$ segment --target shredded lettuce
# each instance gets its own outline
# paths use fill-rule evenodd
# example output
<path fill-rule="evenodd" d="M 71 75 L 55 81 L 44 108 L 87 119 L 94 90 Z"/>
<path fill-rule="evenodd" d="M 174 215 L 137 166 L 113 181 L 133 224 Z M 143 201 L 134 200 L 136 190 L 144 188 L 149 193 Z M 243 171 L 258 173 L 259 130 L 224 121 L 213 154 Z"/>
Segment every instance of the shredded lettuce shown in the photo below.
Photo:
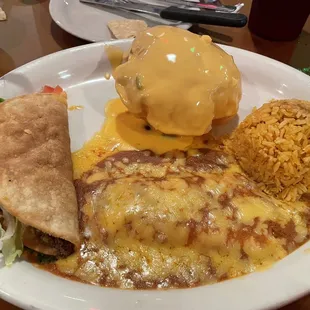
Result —
<path fill-rule="evenodd" d="M 5 101 L 6 100 L 0 97 L 0 103 Z"/>
<path fill-rule="evenodd" d="M 1 252 L 5 262 L 5 265 L 9 266 L 14 262 L 17 257 L 20 257 L 23 251 L 23 241 L 22 243 L 23 226 L 17 219 L 2 209 L 3 215 L 5 221 L 7 226 L 5 231 L 0 224 L 0 252 Z"/>

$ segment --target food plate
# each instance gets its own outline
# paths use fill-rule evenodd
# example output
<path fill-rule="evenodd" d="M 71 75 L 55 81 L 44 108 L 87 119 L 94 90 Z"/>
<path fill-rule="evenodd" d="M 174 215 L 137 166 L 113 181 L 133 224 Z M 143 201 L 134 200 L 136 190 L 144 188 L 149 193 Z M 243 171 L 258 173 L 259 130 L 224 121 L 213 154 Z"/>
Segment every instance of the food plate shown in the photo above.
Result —
<path fill-rule="evenodd" d="M 111 40 L 113 38 L 107 26 L 107 23 L 113 20 L 118 20 L 126 18 L 131 19 L 142 19 L 146 21 L 149 26 L 154 26 L 160 24 L 171 25 L 175 25 L 184 29 L 189 29 L 192 25 L 187 23 L 173 22 L 150 16 L 140 15 L 119 11 L 116 16 L 115 11 L 100 7 L 101 6 L 96 7 L 82 3 L 78 0 L 51 0 L 49 8 L 52 19 L 64 30 L 71 34 L 87 41 L 95 42 Z"/>
<path fill-rule="evenodd" d="M 243 310 L 267 309 L 280 306 L 310 292 L 310 241 L 268 269 L 238 278 L 211 285 L 188 289 L 162 291 L 156 290 L 133 291 L 98 287 L 67 280 L 36 268 L 24 261 L 18 262 L 11 267 L 0 269 L 0 297 L 25 309 L 45 309 L 54 310 L 73 309 L 77 310 L 92 309 L 105 309 L 116 310 L 125 308 L 129 310 L 138 309 L 150 310 L 161 309 L 208 309 L 224 310 L 228 309 Z M 105 73 L 111 73 L 111 67 L 105 49 L 105 43 L 95 43 L 59 52 L 34 61 L 15 70 L 0 79 L 0 97 L 7 98 L 40 90 L 43 84 L 55 85 L 59 84 L 67 91 L 70 105 L 82 105 L 85 109 L 69 111 L 69 117 L 72 151 L 79 149 L 101 126 L 104 120 L 104 106 L 108 100 L 116 97 L 113 79 L 105 80 Z M 255 107 L 272 98 L 297 98 L 306 100 L 310 98 L 310 77 L 288 66 L 262 56 L 239 49 L 222 46 L 229 54 L 233 55 L 236 63 L 242 74 L 243 86 L 243 95 L 239 112 L 240 121 Z M 131 43 L 130 39 L 106 43 L 128 50 Z"/>

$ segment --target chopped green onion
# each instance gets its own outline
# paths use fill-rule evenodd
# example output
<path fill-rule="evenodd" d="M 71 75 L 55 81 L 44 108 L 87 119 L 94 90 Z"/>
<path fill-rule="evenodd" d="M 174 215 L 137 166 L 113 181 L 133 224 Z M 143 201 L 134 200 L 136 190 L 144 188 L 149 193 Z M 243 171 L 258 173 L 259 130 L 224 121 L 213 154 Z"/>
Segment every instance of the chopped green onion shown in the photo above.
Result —
<path fill-rule="evenodd" d="M 142 83 L 142 79 L 141 75 L 137 75 L 136 78 L 136 85 L 138 89 L 139 90 L 143 90 L 143 88 L 144 88 Z"/>

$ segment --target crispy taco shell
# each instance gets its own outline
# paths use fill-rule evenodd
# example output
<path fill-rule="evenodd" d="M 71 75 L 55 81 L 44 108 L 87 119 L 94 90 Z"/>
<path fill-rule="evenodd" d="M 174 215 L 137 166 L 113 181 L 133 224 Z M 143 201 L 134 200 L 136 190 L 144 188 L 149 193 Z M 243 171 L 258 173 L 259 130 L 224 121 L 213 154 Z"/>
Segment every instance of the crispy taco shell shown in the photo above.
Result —
<path fill-rule="evenodd" d="M 52 94 L 34 94 L 18 97 L 5 101 L 0 107 L 0 203 L 5 210 L 15 217 L 26 226 L 24 237 L 24 245 L 46 254 L 57 255 L 53 243 L 41 242 L 42 238 L 35 234 L 31 235 L 31 230 L 27 227 L 32 227 L 48 236 L 64 240 L 76 246 L 79 244 L 78 216 L 78 210 L 73 178 L 66 98 L 65 94 L 60 95 Z"/>

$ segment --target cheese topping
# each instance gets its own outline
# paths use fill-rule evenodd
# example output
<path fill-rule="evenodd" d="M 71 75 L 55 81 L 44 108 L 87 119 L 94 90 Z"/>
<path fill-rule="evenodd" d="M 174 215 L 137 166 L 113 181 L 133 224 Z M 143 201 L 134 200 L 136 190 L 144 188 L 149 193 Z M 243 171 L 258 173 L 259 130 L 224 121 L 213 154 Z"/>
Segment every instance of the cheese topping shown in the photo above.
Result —
<path fill-rule="evenodd" d="M 156 129 L 167 134 L 200 136 L 210 131 L 212 120 L 233 116 L 237 113 L 241 94 L 241 80 L 240 73 L 231 56 L 214 44 L 209 36 L 201 36 L 173 27 L 159 26 L 148 29 L 137 36 L 133 43 L 128 61 L 116 68 L 114 75 L 116 83 L 116 87 L 121 99 L 130 112 L 144 119 Z"/>

